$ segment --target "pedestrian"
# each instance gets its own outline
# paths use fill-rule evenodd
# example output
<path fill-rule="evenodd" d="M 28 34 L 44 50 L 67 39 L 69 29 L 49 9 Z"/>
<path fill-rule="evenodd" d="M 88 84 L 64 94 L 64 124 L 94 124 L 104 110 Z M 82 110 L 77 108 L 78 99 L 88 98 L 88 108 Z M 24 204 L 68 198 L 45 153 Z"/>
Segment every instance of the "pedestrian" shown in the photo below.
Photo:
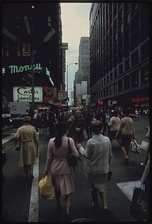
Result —
<path fill-rule="evenodd" d="M 16 134 L 14 135 L 14 139 L 15 141 L 19 140 L 20 142 L 19 161 L 19 167 L 24 167 L 25 175 L 25 181 L 28 181 L 33 179 L 34 178 L 33 173 L 33 168 L 34 164 L 37 154 L 39 142 L 38 135 L 34 126 L 31 125 L 31 118 L 30 116 L 26 116 L 25 118 L 24 116 L 23 124 L 22 126 L 18 128 Z"/>
<path fill-rule="evenodd" d="M 147 163 L 149 158 L 150 152 L 150 146 L 148 146 L 148 148 L 146 152 L 144 153 L 146 153 L 146 157 L 144 163 L 141 163 L 142 166 L 146 166 Z M 147 132 L 145 136 L 148 140 L 149 142 L 150 140 L 150 127 L 149 125 Z"/>
<path fill-rule="evenodd" d="M 108 124 L 109 128 L 109 136 L 111 143 L 114 138 L 115 140 L 115 137 L 120 125 L 120 119 L 117 112 L 118 111 L 114 111 L 112 114 L 112 118 L 111 116 L 110 120 Z"/>
<path fill-rule="evenodd" d="M 149 220 L 150 212 L 150 152 L 148 148 L 147 158 L 148 156 L 147 161 L 148 162 L 146 162 L 144 171 L 141 177 L 141 183 L 144 184 L 145 188 L 145 190 L 147 197 L 147 212 L 148 210 L 147 215 L 148 213 L 147 217 L 147 220 L 144 221 L 148 221 Z"/>
<path fill-rule="evenodd" d="M 87 174 L 87 180 L 88 188 L 89 188 L 91 192 L 92 202 L 92 206 L 95 207 L 98 205 L 98 192 L 103 203 L 103 207 L 104 211 L 108 211 L 107 202 L 107 196 L 106 192 L 107 188 L 107 182 L 108 174 L 110 167 L 110 163 L 113 155 L 112 154 L 112 148 L 111 143 L 108 137 L 101 134 L 102 126 L 101 121 L 96 120 L 91 122 L 92 130 L 94 134 L 92 138 L 87 141 L 86 150 L 85 148 L 84 156 L 87 160 L 86 170 Z"/>
<path fill-rule="evenodd" d="M 47 157 L 44 175 L 48 174 L 49 173 L 53 176 L 55 192 L 56 200 L 56 212 L 60 212 L 61 210 L 60 197 L 61 195 L 65 195 L 65 200 L 66 212 L 65 216 L 67 222 L 70 218 L 71 196 L 73 191 L 74 193 L 75 189 L 74 184 L 72 176 L 72 171 L 67 162 L 68 150 L 68 138 L 66 134 L 67 132 L 67 124 L 65 123 L 61 123 L 59 122 L 56 127 L 56 133 L 57 133 L 56 137 L 50 139 L 48 145 L 47 153 Z M 70 148 L 72 152 L 75 157 L 78 157 L 79 154 L 75 146 L 73 139 L 69 137 Z"/>
<path fill-rule="evenodd" d="M 85 121 L 83 117 L 83 115 L 82 115 L 80 110 L 76 110 L 74 113 L 74 116 L 70 116 L 72 117 L 68 120 L 71 120 L 71 126 L 69 128 L 68 132 L 68 136 L 69 136 L 74 139 L 74 141 L 77 148 L 77 144 L 79 144 L 80 142 L 81 146 L 84 140 L 84 128 L 86 127 L 85 125 Z M 80 152 L 79 154 L 79 160 L 82 160 L 83 158 L 82 154 Z"/>
<path fill-rule="evenodd" d="M 51 108 L 50 108 L 48 116 L 48 121 L 49 133 L 50 137 L 54 137 L 56 133 L 55 134 L 57 121 L 55 113 L 53 112 Z"/>
<path fill-rule="evenodd" d="M 90 108 L 89 107 L 88 105 L 85 110 L 84 108 L 83 114 L 84 120 L 85 118 L 86 132 L 89 140 L 90 137 L 92 137 L 92 132 L 90 126 L 90 124 L 94 116 L 94 115 Z"/>
<path fill-rule="evenodd" d="M 107 135 L 109 135 L 109 126 L 108 125 L 110 121 L 111 116 L 111 112 L 109 108 L 107 108 L 103 113 L 102 117 L 103 129 L 103 133 Z"/>
<path fill-rule="evenodd" d="M 126 165 L 128 164 L 129 152 L 130 145 L 131 141 L 135 139 L 135 136 L 134 123 L 133 119 L 129 117 L 129 111 L 128 109 L 124 109 L 123 111 L 124 117 L 122 118 L 121 119 L 119 128 L 116 135 L 116 138 L 120 146 L 125 157 L 125 161 L 124 161 Z"/>
<path fill-rule="evenodd" d="M 83 131 L 85 127 L 85 121 L 82 115 L 80 110 L 76 110 L 74 113 L 74 117 L 71 116 L 71 125 L 68 132 L 68 135 L 74 139 L 75 144 L 80 143 L 82 143 L 84 140 L 84 135 Z"/>

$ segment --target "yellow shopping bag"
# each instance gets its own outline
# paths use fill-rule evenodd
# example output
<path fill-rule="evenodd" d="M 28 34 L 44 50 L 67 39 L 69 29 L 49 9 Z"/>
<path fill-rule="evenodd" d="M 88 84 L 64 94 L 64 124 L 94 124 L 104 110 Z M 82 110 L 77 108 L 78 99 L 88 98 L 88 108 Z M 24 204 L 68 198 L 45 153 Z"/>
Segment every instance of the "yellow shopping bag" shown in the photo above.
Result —
<path fill-rule="evenodd" d="M 55 196 L 54 188 L 48 175 L 47 175 L 43 177 L 42 177 L 39 182 L 38 186 L 39 188 L 40 196 L 44 199 L 48 200 L 52 200 Z"/>

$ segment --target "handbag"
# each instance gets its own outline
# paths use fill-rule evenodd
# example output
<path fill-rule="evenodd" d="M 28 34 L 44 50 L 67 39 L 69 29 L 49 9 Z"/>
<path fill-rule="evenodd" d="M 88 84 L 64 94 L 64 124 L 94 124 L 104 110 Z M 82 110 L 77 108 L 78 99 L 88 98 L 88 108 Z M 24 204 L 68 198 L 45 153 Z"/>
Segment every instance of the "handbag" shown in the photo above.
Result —
<path fill-rule="evenodd" d="M 41 178 L 38 184 L 40 195 L 43 199 L 50 200 L 54 199 L 55 195 L 55 193 L 53 185 L 51 180 L 48 175 L 45 175 L 45 176 Z"/>
<path fill-rule="evenodd" d="M 140 148 L 147 152 L 149 145 L 149 143 L 143 140 L 141 143 Z"/>
<path fill-rule="evenodd" d="M 110 171 L 108 172 L 108 176 L 107 180 L 110 181 L 112 177 L 112 171 Z"/>
<path fill-rule="evenodd" d="M 140 146 L 135 139 L 131 141 L 130 146 L 130 151 L 136 153 L 141 153 Z"/>
<path fill-rule="evenodd" d="M 20 151 L 20 141 L 18 139 L 15 143 L 15 151 Z"/>
<path fill-rule="evenodd" d="M 130 208 L 130 214 L 138 221 L 143 221 L 148 219 L 148 210 L 147 195 L 145 191 L 140 187 L 135 187 L 133 193 L 133 195 Z"/>
<path fill-rule="evenodd" d="M 68 165 L 72 168 L 74 169 L 72 170 L 75 170 L 75 166 L 78 166 L 78 162 L 76 157 L 75 156 L 71 154 L 70 144 L 69 141 L 69 137 L 68 140 L 68 150 L 69 148 L 68 153 L 67 159 Z"/>

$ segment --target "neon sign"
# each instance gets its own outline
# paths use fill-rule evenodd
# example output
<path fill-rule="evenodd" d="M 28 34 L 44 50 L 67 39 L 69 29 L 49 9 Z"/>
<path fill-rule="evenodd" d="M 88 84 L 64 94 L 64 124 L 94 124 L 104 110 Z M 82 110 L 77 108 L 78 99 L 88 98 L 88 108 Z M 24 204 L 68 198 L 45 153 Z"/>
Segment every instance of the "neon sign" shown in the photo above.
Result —
<path fill-rule="evenodd" d="M 11 65 L 9 66 L 10 72 L 11 74 L 16 73 L 21 73 L 27 71 L 31 71 L 32 69 L 32 65 L 16 66 L 18 65 Z M 33 65 L 35 71 L 36 70 L 42 70 L 43 69 L 40 64 L 40 63 L 36 64 Z"/>

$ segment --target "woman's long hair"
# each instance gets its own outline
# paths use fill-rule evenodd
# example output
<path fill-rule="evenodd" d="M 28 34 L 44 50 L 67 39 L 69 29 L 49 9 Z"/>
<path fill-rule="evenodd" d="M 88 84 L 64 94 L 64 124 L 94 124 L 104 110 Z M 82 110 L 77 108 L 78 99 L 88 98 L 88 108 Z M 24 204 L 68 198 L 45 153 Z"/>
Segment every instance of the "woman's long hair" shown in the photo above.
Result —
<path fill-rule="evenodd" d="M 66 134 L 67 130 L 67 123 L 63 122 L 59 123 L 58 123 L 56 127 L 56 132 L 57 134 L 54 141 L 55 143 L 55 147 L 58 148 L 61 146 L 62 142 L 62 136 Z"/>

